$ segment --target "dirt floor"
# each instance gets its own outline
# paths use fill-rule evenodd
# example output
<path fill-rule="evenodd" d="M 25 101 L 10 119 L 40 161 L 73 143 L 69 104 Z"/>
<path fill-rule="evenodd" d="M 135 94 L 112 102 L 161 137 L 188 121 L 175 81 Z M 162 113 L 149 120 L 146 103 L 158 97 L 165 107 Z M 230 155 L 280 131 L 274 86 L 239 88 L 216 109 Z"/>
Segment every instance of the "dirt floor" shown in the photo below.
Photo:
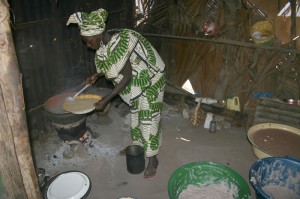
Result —
<path fill-rule="evenodd" d="M 87 120 L 87 125 L 91 130 L 88 139 L 83 143 L 79 144 L 75 155 L 71 158 L 64 158 L 63 154 L 70 146 L 62 141 L 58 136 L 54 128 L 49 127 L 49 131 L 43 132 L 33 141 L 32 145 L 36 168 L 44 168 L 48 176 L 52 177 L 65 171 L 76 170 L 81 171 L 87 174 L 91 180 L 92 186 L 88 199 L 114 199 L 122 197 L 129 196 L 139 199 L 168 199 L 168 181 L 173 172 L 180 167 L 191 162 L 206 161 L 222 164 L 227 166 L 238 172 L 248 183 L 252 193 L 252 198 L 255 198 L 255 193 L 249 182 L 248 172 L 251 166 L 257 159 L 251 150 L 251 146 L 247 139 L 246 130 L 242 127 L 232 127 L 225 129 L 219 130 L 215 133 L 210 133 L 202 127 L 192 128 L 187 120 L 180 113 L 164 110 L 162 118 L 163 138 L 163 143 L 158 156 L 159 161 L 159 165 L 157 173 L 155 177 L 148 179 L 143 179 L 143 173 L 139 174 L 131 174 L 127 171 L 126 164 L 126 158 L 118 155 L 120 150 L 131 144 L 131 140 L 129 132 L 129 114 L 125 115 L 121 115 L 116 108 L 112 106 L 107 116 L 101 116 L 96 113 L 88 115 Z"/>

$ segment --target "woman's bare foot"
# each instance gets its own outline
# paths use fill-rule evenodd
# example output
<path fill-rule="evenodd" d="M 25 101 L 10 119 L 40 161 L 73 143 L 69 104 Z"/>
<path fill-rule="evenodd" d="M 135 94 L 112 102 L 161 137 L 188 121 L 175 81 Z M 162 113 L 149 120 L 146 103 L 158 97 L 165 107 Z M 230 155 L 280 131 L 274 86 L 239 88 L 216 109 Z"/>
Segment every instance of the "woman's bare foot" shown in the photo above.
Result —
<path fill-rule="evenodd" d="M 144 178 L 150 178 L 155 176 L 156 172 L 159 162 L 156 156 L 151 156 L 153 157 L 149 157 L 149 162 L 147 167 L 144 173 Z"/>

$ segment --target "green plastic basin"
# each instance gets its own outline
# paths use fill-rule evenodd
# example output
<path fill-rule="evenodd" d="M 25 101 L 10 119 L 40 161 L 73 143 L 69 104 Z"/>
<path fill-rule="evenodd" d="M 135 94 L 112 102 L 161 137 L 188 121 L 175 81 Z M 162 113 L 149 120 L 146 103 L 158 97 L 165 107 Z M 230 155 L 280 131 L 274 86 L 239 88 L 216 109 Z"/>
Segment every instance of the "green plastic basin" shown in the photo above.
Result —
<path fill-rule="evenodd" d="M 235 186 L 238 188 L 238 192 L 235 196 L 236 199 L 246 199 L 251 198 L 251 193 L 249 187 L 247 183 L 242 176 L 235 171 L 228 167 L 223 165 L 218 164 L 211 162 L 194 162 L 183 166 L 177 169 L 171 176 L 168 183 L 168 192 L 170 199 L 178 199 L 181 192 L 186 189 L 190 185 L 197 185 L 202 187 L 214 184 L 218 184 L 222 182 L 226 182 L 229 187 Z M 201 196 L 196 197 L 201 199 Z"/>

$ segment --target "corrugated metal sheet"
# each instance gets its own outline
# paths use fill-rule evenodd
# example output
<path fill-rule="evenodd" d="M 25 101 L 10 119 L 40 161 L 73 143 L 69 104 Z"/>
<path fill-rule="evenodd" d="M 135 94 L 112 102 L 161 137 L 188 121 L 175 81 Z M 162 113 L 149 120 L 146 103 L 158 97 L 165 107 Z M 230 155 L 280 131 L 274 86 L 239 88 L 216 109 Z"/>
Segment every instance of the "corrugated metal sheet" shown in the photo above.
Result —
<path fill-rule="evenodd" d="M 108 28 L 114 27 L 115 28 L 124 26 L 121 22 L 121 17 L 128 16 L 124 11 L 123 7 L 129 4 L 124 5 L 124 1 L 119 0 L 109 1 L 91 0 L 87 1 L 53 0 L 14 0 L 10 2 L 12 12 L 10 17 L 15 23 L 12 29 L 14 37 L 14 41 L 18 58 L 20 70 L 23 75 L 23 87 L 27 109 L 28 110 L 44 103 L 50 97 L 65 91 L 82 83 L 90 75 L 95 72 L 94 60 L 94 52 L 87 49 L 81 40 L 78 27 L 74 26 L 67 27 L 66 24 L 69 15 L 77 11 L 91 11 L 102 7 L 108 10 L 110 14 L 108 22 Z M 122 19 L 122 21 L 131 21 Z"/>
<path fill-rule="evenodd" d="M 300 128 L 300 106 L 284 103 L 275 99 L 271 99 L 265 98 L 267 99 L 260 98 L 257 102 L 255 114 L 254 119 L 254 124 L 269 123 L 277 123 L 292 126 L 296 128 Z"/>

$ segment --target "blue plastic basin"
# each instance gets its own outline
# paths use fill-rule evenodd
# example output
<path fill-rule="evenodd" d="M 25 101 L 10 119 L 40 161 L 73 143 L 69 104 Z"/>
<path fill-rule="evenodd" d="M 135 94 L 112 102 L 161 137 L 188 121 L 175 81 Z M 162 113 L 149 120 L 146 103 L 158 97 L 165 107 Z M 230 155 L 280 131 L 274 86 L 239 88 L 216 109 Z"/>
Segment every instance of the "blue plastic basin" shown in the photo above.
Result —
<path fill-rule="evenodd" d="M 252 166 L 250 170 L 249 175 L 250 182 L 254 189 L 256 193 L 257 199 L 272 199 L 272 194 L 276 199 L 276 195 L 278 196 L 278 192 L 276 194 L 275 191 L 284 190 L 291 194 L 296 198 L 300 198 L 300 160 L 295 158 L 285 157 L 266 157 L 268 158 L 263 158 L 256 161 Z M 266 188 L 271 186 L 277 188 L 274 192 L 275 193 L 269 192 L 265 192 Z M 282 191 L 280 194 L 287 193 Z"/>

